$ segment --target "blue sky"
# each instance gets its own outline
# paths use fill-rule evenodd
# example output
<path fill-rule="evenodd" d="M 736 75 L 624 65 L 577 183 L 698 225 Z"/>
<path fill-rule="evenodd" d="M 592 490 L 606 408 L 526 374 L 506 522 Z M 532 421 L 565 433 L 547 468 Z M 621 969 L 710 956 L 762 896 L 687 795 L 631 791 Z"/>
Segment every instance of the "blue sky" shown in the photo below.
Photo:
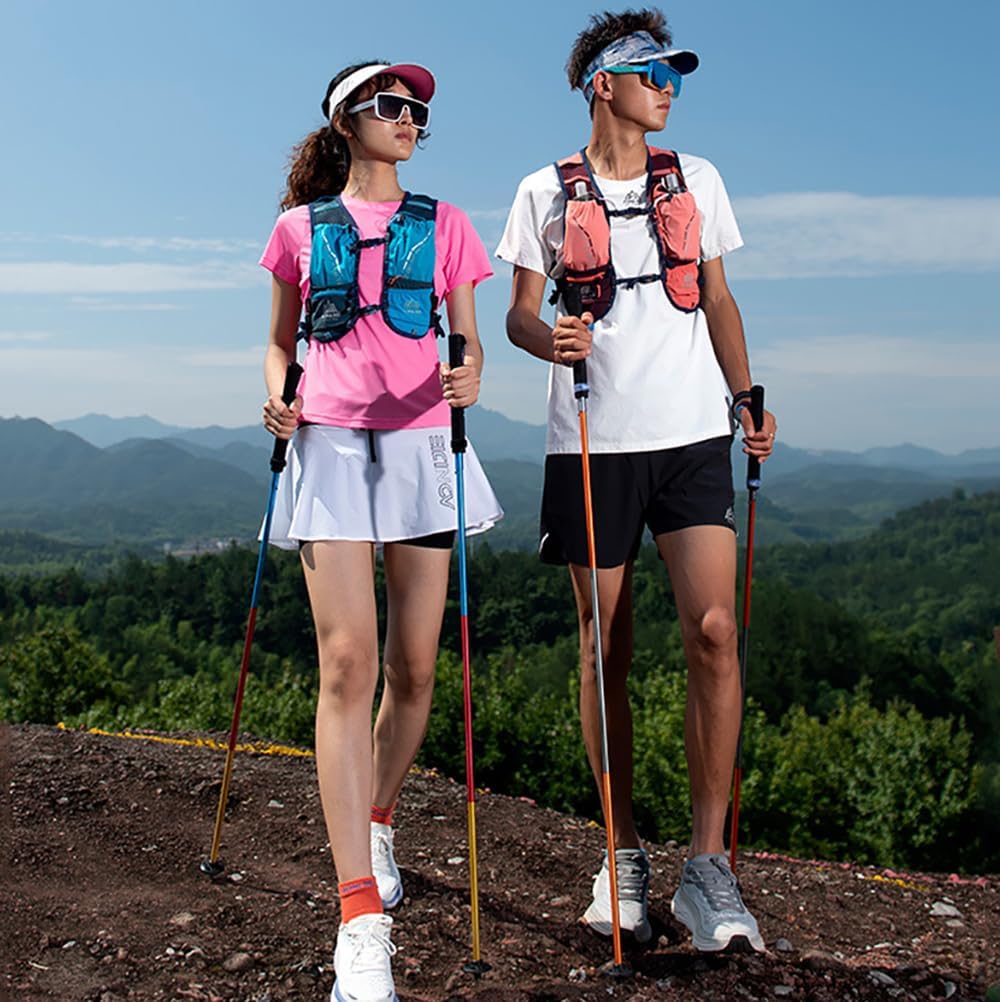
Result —
<path fill-rule="evenodd" d="M 290 146 L 321 123 L 319 107 L 328 79 L 346 63 L 373 57 L 424 62 L 438 77 L 432 140 L 402 170 L 403 185 L 445 198 L 467 209 L 492 253 L 519 177 L 586 142 L 589 122 L 582 97 L 569 92 L 562 69 L 571 40 L 591 8 L 529 2 L 348 5 L 303 0 L 288 9 L 265 3 L 9 0 L 0 12 L 0 192 L 0 414 L 59 420 L 94 411 L 120 416 L 146 413 L 170 423 L 243 425 L 256 422 L 263 394 L 260 368 L 269 312 L 268 276 L 255 264 L 274 219 Z M 712 159 L 724 176 L 748 246 L 727 258 L 727 270 L 745 318 L 755 379 L 765 384 L 784 439 L 792 445 L 852 449 L 909 441 L 949 451 L 1000 444 L 994 399 L 1000 380 L 1000 324 L 995 293 L 1000 265 L 1000 135 L 994 46 L 1000 31 L 1000 6 L 981 0 L 949 6 L 891 0 L 823 5 L 790 1 L 689 3 L 665 8 L 678 45 L 698 50 L 702 60 L 656 142 Z M 545 367 L 508 345 L 503 329 L 510 273 L 500 265 L 477 299 L 487 362 L 482 403 L 516 418 L 544 421 Z"/>

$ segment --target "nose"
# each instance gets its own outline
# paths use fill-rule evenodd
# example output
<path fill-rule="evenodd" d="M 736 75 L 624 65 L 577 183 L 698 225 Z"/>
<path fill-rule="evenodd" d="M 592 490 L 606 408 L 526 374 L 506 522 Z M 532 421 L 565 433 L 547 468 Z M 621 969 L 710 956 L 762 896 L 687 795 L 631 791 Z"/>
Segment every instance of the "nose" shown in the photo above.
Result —
<path fill-rule="evenodd" d="M 413 125 L 411 110 L 408 104 L 404 104 L 397 123 L 406 124 Z"/>

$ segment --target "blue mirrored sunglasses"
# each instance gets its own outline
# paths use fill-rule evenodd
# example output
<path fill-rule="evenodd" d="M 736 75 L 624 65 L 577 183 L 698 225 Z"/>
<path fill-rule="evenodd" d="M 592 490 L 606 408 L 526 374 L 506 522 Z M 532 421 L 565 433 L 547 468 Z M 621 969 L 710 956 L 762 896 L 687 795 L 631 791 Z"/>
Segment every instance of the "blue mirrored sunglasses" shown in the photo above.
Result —
<path fill-rule="evenodd" d="M 683 78 L 681 74 L 668 63 L 660 61 L 653 61 L 648 63 L 624 65 L 602 68 L 606 72 L 616 74 L 627 74 L 631 73 L 644 74 L 643 84 L 659 91 L 664 90 L 668 84 L 672 84 L 672 97 L 677 98 L 681 92 Z"/>

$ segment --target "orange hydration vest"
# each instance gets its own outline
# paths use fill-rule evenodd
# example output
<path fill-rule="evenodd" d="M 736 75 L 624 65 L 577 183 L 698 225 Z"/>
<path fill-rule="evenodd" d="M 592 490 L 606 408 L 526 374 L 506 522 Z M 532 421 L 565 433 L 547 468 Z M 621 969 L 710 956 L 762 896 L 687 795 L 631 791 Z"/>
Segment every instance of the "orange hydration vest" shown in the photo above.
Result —
<path fill-rule="evenodd" d="M 564 212 L 563 274 L 556 282 L 554 302 L 571 286 L 577 290 L 584 306 L 598 320 L 610 311 L 618 288 L 631 289 L 640 284 L 661 281 L 671 303 L 682 312 L 694 312 L 700 304 L 700 217 L 694 197 L 687 189 L 677 153 L 647 146 L 647 186 L 648 206 L 616 210 L 608 208 L 583 150 L 554 163 L 567 201 Z M 649 216 L 659 253 L 660 269 L 657 273 L 630 277 L 618 277 L 611 259 L 611 216 L 628 217 L 639 215 Z"/>

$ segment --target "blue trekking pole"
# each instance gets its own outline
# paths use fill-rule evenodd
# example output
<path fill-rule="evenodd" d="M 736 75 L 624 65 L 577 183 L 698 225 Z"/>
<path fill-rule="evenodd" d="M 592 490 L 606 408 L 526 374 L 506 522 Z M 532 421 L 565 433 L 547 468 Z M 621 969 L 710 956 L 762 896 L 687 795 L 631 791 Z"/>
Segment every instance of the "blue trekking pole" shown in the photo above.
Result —
<path fill-rule="evenodd" d="M 209 857 L 200 864 L 201 871 L 212 878 L 224 872 L 224 864 L 218 857 L 244 693 L 255 626 L 259 593 L 280 472 L 285 469 L 288 440 L 275 438 L 270 464 L 272 474 L 247 623 L 241 664 L 235 699 L 227 752 L 210 853 Z M 283 402 L 289 406 L 294 400 L 303 369 L 294 361 L 288 364 L 282 395 Z"/>
<path fill-rule="evenodd" d="M 736 864 L 743 748 L 743 728 L 749 640 L 756 495 L 761 485 L 761 468 L 759 459 L 751 454 L 747 461 L 746 485 L 748 493 L 747 537 L 745 561 L 740 662 L 741 705 L 740 724 L 734 774 L 730 832 L 730 869 L 736 874 Z M 748 406 L 754 429 L 758 430 L 763 426 L 764 406 L 764 388 L 760 385 L 754 385 L 750 389 Z"/>
<path fill-rule="evenodd" d="M 464 485 L 464 456 L 467 446 L 464 408 L 451 408 L 451 447 L 455 461 L 460 613 L 461 652 L 462 656 L 468 841 L 469 853 L 472 960 L 464 965 L 463 970 L 477 978 L 490 969 L 490 965 L 481 959 L 480 950 L 478 878 L 471 688 L 471 663 L 468 620 L 468 597 L 465 506 Z M 464 365 L 466 339 L 461 333 L 453 333 L 448 336 L 449 366 L 454 369 Z"/>

